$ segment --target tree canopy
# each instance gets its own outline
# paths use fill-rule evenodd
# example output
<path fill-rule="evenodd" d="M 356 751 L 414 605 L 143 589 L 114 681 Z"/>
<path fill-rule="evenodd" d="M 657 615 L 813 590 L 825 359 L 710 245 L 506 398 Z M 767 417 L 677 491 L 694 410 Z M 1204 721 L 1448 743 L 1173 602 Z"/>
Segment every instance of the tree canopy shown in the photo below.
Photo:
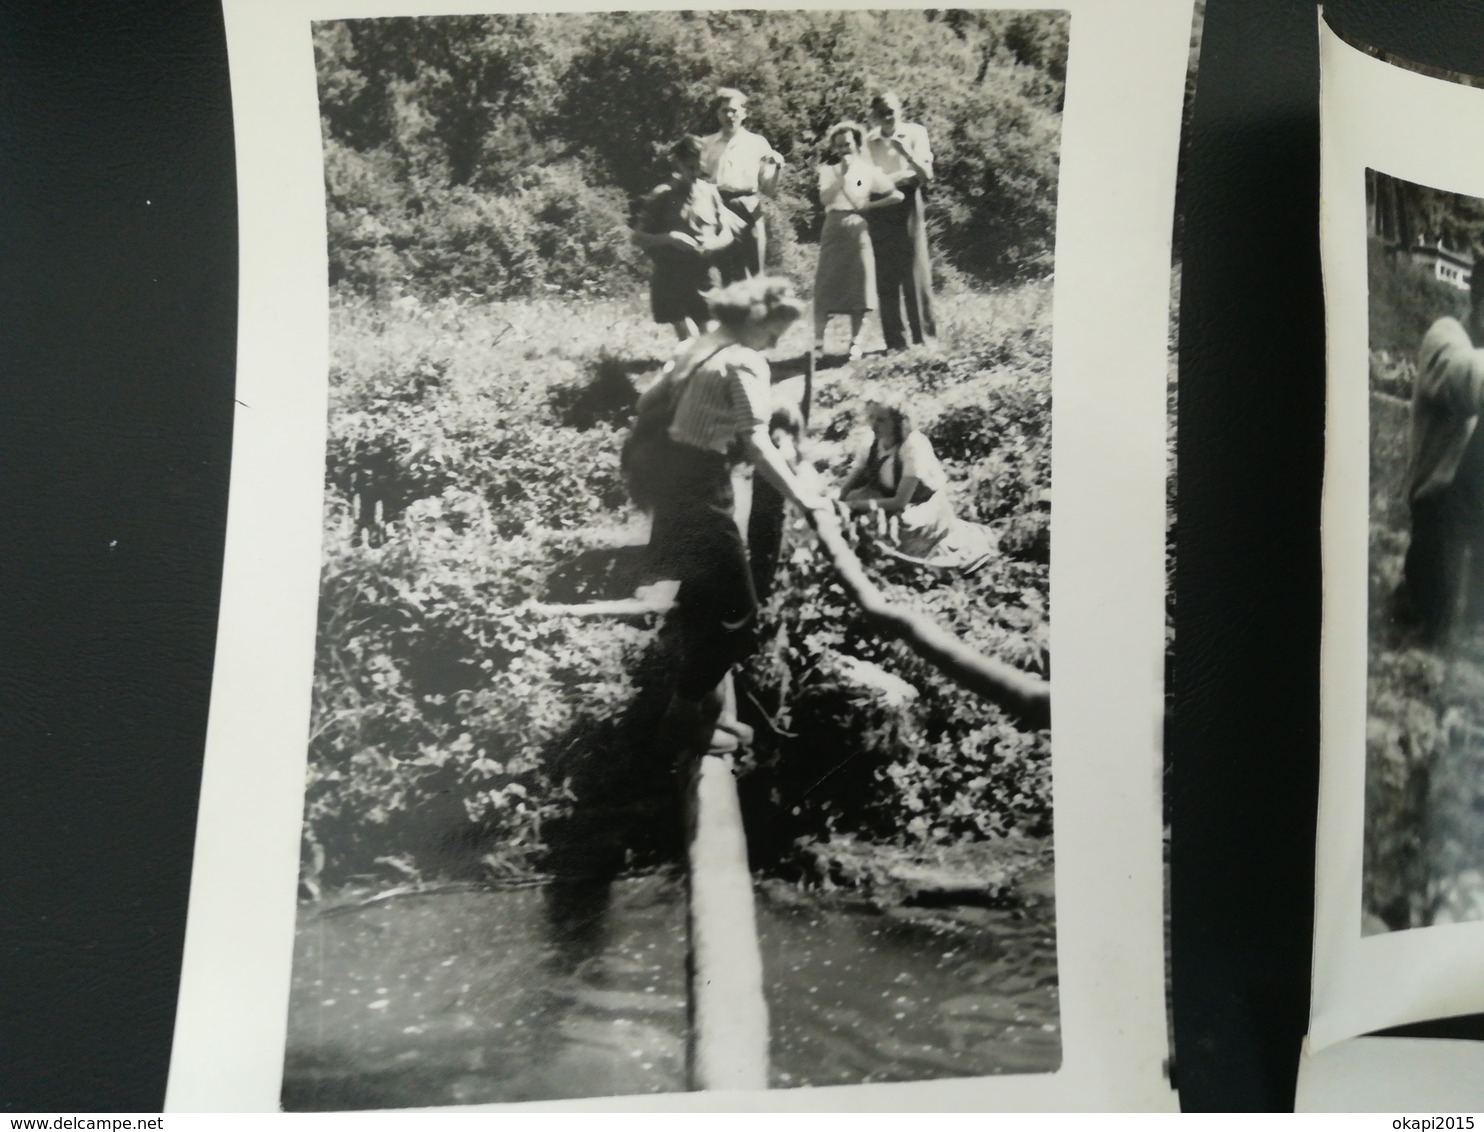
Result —
<path fill-rule="evenodd" d="M 605 291 L 633 279 L 641 263 L 625 239 L 629 201 L 664 176 L 664 149 L 681 134 L 713 131 L 707 107 L 717 86 L 737 86 L 749 94 L 749 127 L 765 135 L 789 162 L 778 197 L 777 267 L 797 270 L 797 244 L 814 238 L 818 222 L 812 172 L 819 138 L 834 120 L 864 117 L 873 90 L 895 89 L 932 139 L 938 169 L 928 212 L 940 252 L 956 270 L 985 281 L 1037 276 L 1050 268 L 1069 25 L 1067 13 L 930 10 L 822 12 L 785 11 L 629 12 L 428 17 L 322 22 L 314 27 L 328 186 L 331 278 L 363 289 L 515 296 L 538 290 Z"/>

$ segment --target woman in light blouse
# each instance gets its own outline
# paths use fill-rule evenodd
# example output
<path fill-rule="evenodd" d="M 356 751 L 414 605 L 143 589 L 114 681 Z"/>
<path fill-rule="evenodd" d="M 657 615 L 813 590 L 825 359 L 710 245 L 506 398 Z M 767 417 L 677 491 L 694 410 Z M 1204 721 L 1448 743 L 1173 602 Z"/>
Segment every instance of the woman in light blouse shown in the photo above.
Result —
<path fill-rule="evenodd" d="M 816 353 L 823 354 L 826 325 L 831 314 L 846 314 L 851 318 L 850 361 L 861 357 L 864 316 L 876 306 L 877 289 L 872 241 L 864 214 L 903 202 L 903 194 L 862 152 L 864 130 L 858 123 L 846 121 L 831 127 L 825 138 L 826 159 L 818 168 L 819 197 L 825 212 L 813 297 Z"/>
<path fill-rule="evenodd" d="M 735 719 L 735 699 L 727 690 L 728 673 L 755 650 L 759 601 L 748 550 L 736 522 L 731 469 L 738 456 L 751 461 L 760 479 L 802 510 L 831 513 L 830 503 L 798 478 L 772 440 L 771 370 L 763 351 L 772 347 L 803 311 L 786 279 L 758 276 L 707 294 L 716 326 L 682 346 L 662 378 L 639 399 L 639 416 L 665 400 L 673 405 L 671 422 L 654 458 L 651 549 L 662 575 L 680 580 L 674 617 L 680 631 L 681 657 L 674 694 L 662 723 L 661 745 L 698 753 L 726 753 L 751 736 Z"/>
<path fill-rule="evenodd" d="M 957 516 L 949 478 L 927 435 L 915 426 L 909 409 L 900 399 L 888 398 L 866 402 L 866 420 L 871 430 L 871 444 L 859 451 L 838 496 L 846 512 L 879 512 L 891 519 L 886 540 L 896 556 L 918 565 L 973 572 L 986 563 L 998 550 L 998 540 L 992 529 Z"/>

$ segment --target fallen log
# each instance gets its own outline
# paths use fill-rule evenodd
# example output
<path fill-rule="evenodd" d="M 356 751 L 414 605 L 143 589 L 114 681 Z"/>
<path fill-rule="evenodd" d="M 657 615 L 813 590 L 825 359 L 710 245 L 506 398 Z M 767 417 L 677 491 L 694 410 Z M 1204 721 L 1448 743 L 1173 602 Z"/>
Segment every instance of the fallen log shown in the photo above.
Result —
<path fill-rule="evenodd" d="M 978 652 L 923 614 L 890 604 L 869 577 L 845 539 L 834 511 L 810 511 L 810 521 L 847 591 L 851 594 L 874 629 L 883 634 L 900 640 L 956 682 L 1001 707 L 1020 721 L 1040 729 L 1051 726 L 1050 684 Z"/>
<path fill-rule="evenodd" d="M 690 757 L 686 797 L 686 835 L 688 859 L 688 968 L 690 1024 L 688 1028 L 687 1067 L 692 1090 L 764 1089 L 768 1087 L 768 1019 L 746 836 L 735 783 L 731 755 Z"/>
<path fill-rule="evenodd" d="M 537 602 L 526 603 L 522 608 L 542 616 L 609 617 L 637 616 L 668 613 L 674 606 L 674 599 L 650 598 L 628 598 L 572 604 L 556 604 Z"/>

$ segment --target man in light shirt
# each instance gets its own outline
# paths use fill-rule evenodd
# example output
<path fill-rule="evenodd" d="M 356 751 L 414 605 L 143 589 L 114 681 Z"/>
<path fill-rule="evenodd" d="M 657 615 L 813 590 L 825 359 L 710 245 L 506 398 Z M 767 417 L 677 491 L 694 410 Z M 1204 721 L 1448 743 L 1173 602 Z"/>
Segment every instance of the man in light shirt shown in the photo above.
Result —
<path fill-rule="evenodd" d="M 871 102 L 873 128 L 867 138 L 866 154 L 903 194 L 902 203 L 873 212 L 869 218 L 875 259 L 880 321 L 887 349 L 904 349 L 907 344 L 902 321 L 903 307 L 914 344 L 936 335 L 932 304 L 931 269 L 927 244 L 923 191 L 933 178 L 933 157 L 927 132 L 921 125 L 904 120 L 901 98 L 892 91 L 878 93 Z"/>
<path fill-rule="evenodd" d="M 741 219 L 744 225 L 731 246 L 716 259 L 723 286 L 763 273 L 766 249 L 766 229 L 761 198 L 774 196 L 784 161 L 765 138 L 744 128 L 747 98 L 740 90 L 720 87 L 712 104 L 719 131 L 702 138 L 702 174 L 715 184 L 728 208 Z"/>

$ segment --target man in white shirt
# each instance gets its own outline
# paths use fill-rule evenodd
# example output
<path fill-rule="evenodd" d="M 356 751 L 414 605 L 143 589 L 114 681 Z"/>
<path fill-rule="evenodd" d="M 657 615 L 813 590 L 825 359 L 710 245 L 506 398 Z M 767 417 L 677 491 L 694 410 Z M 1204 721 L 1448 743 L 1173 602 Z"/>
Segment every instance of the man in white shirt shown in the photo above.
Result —
<path fill-rule="evenodd" d="M 927 246 L 923 190 L 933 180 L 933 157 L 927 131 L 920 125 L 903 119 L 901 98 L 892 91 L 878 93 L 871 102 L 873 128 L 867 138 L 866 151 L 871 160 L 905 196 L 901 204 L 873 212 L 869 218 L 875 259 L 880 321 L 887 349 L 901 349 L 907 346 L 902 317 L 904 307 L 913 342 L 919 344 L 936 333 L 932 304 L 931 269 Z"/>
<path fill-rule="evenodd" d="M 774 196 L 784 160 L 763 137 L 744 128 L 747 98 L 740 90 L 720 87 L 712 104 L 719 131 L 702 138 L 702 174 L 715 184 L 728 208 L 741 219 L 744 225 L 731 246 L 716 258 L 723 286 L 764 272 L 766 231 L 761 198 Z"/>

